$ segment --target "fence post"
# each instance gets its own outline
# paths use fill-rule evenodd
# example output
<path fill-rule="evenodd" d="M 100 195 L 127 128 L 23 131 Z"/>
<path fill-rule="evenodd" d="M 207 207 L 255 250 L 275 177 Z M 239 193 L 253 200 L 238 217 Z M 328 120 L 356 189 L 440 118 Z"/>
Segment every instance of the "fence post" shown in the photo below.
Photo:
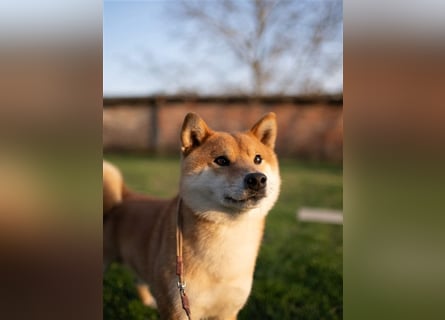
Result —
<path fill-rule="evenodd" d="M 158 107 L 157 99 L 152 99 L 152 101 L 150 105 L 149 103 L 150 113 L 150 126 L 149 139 L 150 145 L 149 147 L 150 151 L 155 152 L 153 153 L 158 153 L 158 125 L 159 127 L 158 111 L 159 105 Z"/>

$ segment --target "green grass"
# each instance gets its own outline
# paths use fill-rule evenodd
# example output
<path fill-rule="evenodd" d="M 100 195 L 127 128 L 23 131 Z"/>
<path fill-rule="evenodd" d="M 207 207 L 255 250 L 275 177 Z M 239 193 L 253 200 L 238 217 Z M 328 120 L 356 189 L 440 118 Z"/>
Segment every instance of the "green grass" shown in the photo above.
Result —
<path fill-rule="evenodd" d="M 253 289 L 247 304 L 240 313 L 238 319 L 318 319 L 343 319 L 342 298 L 342 226 L 308 223 L 300 223 L 296 218 L 296 210 L 302 206 L 342 209 L 342 167 L 333 165 L 308 163 L 285 159 L 280 162 L 282 181 L 282 187 L 279 200 L 268 216 L 264 239 L 256 266 Z M 109 155 L 104 158 L 119 166 L 123 172 L 128 185 L 138 191 L 168 197 L 176 194 L 179 178 L 179 158 L 174 158 L 139 156 Z M 114 263 L 104 276 L 104 319 L 159 319 L 157 312 L 143 306 L 137 298 L 132 275 L 125 269 Z"/>

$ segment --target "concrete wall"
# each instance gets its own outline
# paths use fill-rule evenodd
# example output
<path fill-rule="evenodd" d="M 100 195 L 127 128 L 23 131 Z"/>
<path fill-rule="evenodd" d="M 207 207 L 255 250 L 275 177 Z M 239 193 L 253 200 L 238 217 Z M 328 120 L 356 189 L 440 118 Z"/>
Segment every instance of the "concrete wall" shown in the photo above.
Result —
<path fill-rule="evenodd" d="M 103 124 L 103 141 L 104 151 L 114 150 L 147 151 L 162 153 L 177 153 L 179 149 L 179 137 L 181 125 L 185 115 L 189 112 L 197 112 L 213 130 L 241 131 L 248 129 L 265 113 L 271 111 L 276 112 L 279 128 L 276 148 L 279 155 L 285 156 L 338 162 L 342 161 L 343 141 L 343 121 L 342 96 L 324 96 L 322 97 L 270 97 L 254 100 L 243 97 L 209 97 L 205 98 L 175 97 L 161 98 L 157 97 L 122 99 L 104 99 Z"/>

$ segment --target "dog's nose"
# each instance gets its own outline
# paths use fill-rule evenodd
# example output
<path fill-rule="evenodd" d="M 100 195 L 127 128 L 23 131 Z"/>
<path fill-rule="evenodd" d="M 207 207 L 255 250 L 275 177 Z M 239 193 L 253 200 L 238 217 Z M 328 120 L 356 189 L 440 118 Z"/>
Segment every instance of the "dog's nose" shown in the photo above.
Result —
<path fill-rule="evenodd" d="M 251 173 L 247 175 L 246 174 L 244 181 L 245 187 L 252 190 L 257 191 L 258 191 L 265 188 L 266 186 L 267 178 L 264 174 L 260 173 Z"/>

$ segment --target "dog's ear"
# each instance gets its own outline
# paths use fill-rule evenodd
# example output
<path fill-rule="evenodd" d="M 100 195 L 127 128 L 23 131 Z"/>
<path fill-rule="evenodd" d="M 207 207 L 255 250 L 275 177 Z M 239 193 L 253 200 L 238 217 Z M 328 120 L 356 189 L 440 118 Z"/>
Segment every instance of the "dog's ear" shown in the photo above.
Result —
<path fill-rule="evenodd" d="M 271 112 L 261 118 L 250 130 L 262 143 L 271 148 L 274 149 L 277 132 L 277 128 L 276 117 L 275 113 Z"/>
<path fill-rule="evenodd" d="M 212 133 L 205 122 L 195 113 L 188 113 L 185 118 L 182 128 L 181 135 L 182 151 L 185 155 L 195 148 L 201 145 Z"/>

